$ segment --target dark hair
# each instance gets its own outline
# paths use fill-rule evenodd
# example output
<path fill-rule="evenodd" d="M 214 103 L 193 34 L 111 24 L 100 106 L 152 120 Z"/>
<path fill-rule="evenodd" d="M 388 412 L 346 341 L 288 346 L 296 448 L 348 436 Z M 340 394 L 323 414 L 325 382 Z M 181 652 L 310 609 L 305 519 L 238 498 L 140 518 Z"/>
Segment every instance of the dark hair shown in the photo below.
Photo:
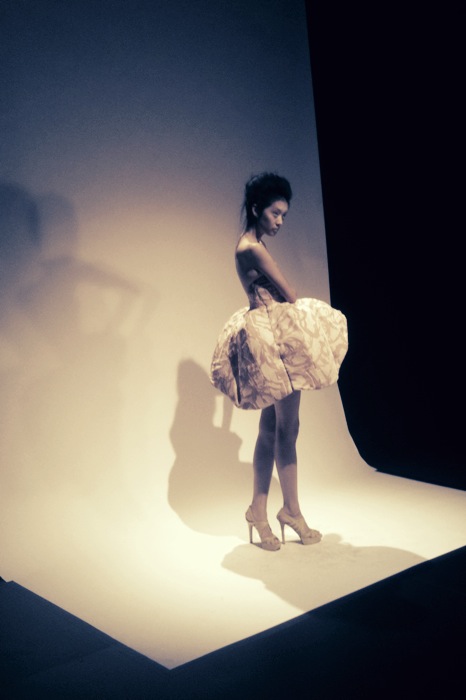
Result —
<path fill-rule="evenodd" d="M 245 195 L 242 210 L 244 218 L 244 225 L 246 230 L 252 228 L 265 209 L 278 199 L 284 199 L 289 206 L 292 196 L 292 192 L 290 184 L 287 179 L 275 173 L 264 172 L 251 177 L 245 185 Z M 255 205 L 258 216 L 256 217 L 252 210 Z"/>

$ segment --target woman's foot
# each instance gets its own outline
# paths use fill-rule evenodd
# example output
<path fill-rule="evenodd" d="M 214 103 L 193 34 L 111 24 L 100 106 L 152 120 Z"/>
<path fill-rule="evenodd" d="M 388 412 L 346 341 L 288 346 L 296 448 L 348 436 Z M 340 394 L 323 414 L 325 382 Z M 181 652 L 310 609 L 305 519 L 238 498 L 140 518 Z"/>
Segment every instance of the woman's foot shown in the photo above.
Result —
<path fill-rule="evenodd" d="M 253 543 L 253 535 L 252 537 L 253 526 L 257 531 L 261 541 L 262 548 L 269 551 L 276 551 L 280 549 L 280 541 L 273 533 L 267 520 L 255 520 L 254 515 L 252 511 L 252 507 L 250 506 L 247 511 L 245 516 L 249 529 L 250 543 Z"/>
<path fill-rule="evenodd" d="M 276 516 L 281 526 L 283 544 L 285 544 L 284 528 L 286 524 L 293 529 L 299 536 L 303 545 L 313 544 L 321 541 L 322 535 L 319 531 L 309 528 L 301 513 L 297 515 L 290 515 L 283 507 Z"/>

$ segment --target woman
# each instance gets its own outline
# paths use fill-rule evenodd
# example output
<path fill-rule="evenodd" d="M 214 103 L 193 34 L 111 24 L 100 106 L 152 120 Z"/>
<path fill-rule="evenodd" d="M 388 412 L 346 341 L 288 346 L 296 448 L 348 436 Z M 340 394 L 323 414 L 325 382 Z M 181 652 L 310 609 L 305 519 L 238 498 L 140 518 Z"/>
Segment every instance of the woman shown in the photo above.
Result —
<path fill-rule="evenodd" d="M 262 173 L 246 182 L 244 204 L 245 226 L 235 250 L 236 271 L 251 304 L 232 315 L 219 337 L 211 365 L 211 382 L 242 409 L 262 409 L 253 460 L 254 480 L 252 502 L 246 513 L 251 543 L 253 528 L 257 529 L 263 549 L 274 551 L 280 549 L 280 541 L 272 532 L 267 519 L 267 500 L 275 461 L 283 497 L 283 506 L 277 516 L 281 528 L 283 545 L 285 525 L 291 527 L 299 536 L 303 545 L 321 541 L 321 533 L 308 527 L 301 513 L 298 497 L 296 443 L 299 426 L 300 391 L 304 389 L 319 389 L 337 382 L 339 368 L 347 350 L 347 332 L 345 316 L 325 303 L 315 299 L 298 299 L 296 291 L 284 276 L 265 245 L 263 238 L 276 236 L 286 217 L 292 197 L 291 187 L 286 179 L 274 173 Z"/>

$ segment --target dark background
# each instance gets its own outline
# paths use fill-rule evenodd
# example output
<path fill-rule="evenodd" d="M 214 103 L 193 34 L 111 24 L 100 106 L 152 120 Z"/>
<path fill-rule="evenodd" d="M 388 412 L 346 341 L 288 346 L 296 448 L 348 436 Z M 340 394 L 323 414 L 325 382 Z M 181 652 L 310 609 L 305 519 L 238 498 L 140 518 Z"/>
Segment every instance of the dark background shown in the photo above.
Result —
<path fill-rule="evenodd" d="M 340 389 L 349 429 L 364 460 L 380 471 L 456 488 L 466 488 L 463 452 L 463 363 L 464 359 L 463 248 L 464 227 L 459 182 L 464 166 L 459 150 L 465 123 L 461 113 L 464 55 L 459 8 L 447 4 L 396 3 L 353 3 L 306 1 L 323 193 L 332 304 L 347 314 L 350 332 L 350 350 L 341 372 Z"/>

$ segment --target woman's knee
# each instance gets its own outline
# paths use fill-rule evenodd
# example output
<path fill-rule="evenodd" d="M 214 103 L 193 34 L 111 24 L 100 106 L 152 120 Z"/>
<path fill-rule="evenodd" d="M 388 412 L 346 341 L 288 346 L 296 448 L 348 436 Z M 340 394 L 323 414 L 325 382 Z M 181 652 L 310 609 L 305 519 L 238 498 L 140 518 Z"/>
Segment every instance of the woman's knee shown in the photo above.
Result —
<path fill-rule="evenodd" d="M 261 417 L 259 425 L 259 438 L 265 442 L 269 444 L 273 444 L 275 440 L 276 428 L 276 420 L 274 408 L 273 406 L 262 411 Z"/>
<path fill-rule="evenodd" d="M 300 417 L 296 416 L 291 419 L 284 421 L 279 421 L 277 425 L 276 432 L 276 437 L 278 441 L 283 444 L 287 444 L 291 445 L 295 444 L 298 437 L 299 431 L 299 418 Z"/>
<path fill-rule="evenodd" d="M 259 430 L 259 440 L 263 443 L 267 445 L 273 446 L 275 442 L 276 436 L 275 427 L 271 427 L 270 425 L 260 425 Z"/>

